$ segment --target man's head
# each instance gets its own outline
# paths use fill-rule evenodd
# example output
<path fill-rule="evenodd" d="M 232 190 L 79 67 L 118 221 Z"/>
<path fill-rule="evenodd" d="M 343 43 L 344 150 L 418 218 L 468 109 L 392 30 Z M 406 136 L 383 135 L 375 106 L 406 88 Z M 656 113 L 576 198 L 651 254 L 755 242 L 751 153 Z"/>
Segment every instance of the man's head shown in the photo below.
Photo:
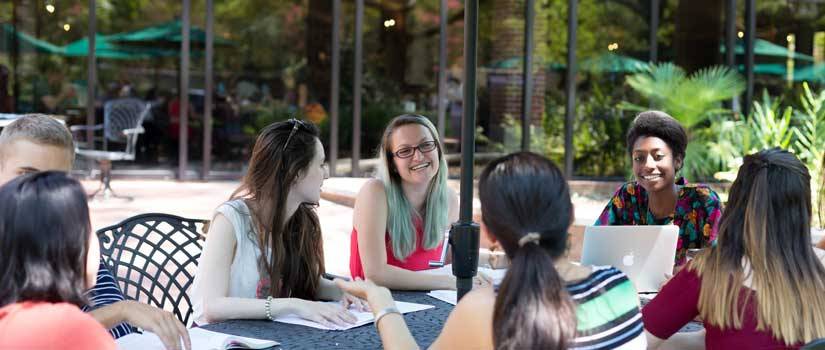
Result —
<path fill-rule="evenodd" d="M 74 158 L 74 146 L 71 133 L 63 124 L 48 116 L 37 114 L 32 114 L 21 117 L 4 128 L 0 134 L 0 185 L 4 184 L 13 178 L 26 173 L 51 170 L 67 172 L 71 170 Z"/>

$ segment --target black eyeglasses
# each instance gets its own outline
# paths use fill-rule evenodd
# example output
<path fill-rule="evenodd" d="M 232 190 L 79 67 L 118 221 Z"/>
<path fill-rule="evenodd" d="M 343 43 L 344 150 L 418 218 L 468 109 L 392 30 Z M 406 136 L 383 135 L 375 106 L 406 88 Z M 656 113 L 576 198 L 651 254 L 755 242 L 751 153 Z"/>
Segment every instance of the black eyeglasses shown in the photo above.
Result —
<path fill-rule="evenodd" d="M 293 127 L 284 145 L 283 150 L 285 151 L 290 141 L 293 136 L 297 131 L 300 125 L 306 127 L 306 123 L 303 121 L 298 119 L 292 118 L 287 121 L 287 122 L 291 122 L 293 123 Z"/>
<path fill-rule="evenodd" d="M 413 156 L 416 149 L 421 153 L 428 153 L 436 149 L 437 145 L 436 141 L 427 141 L 419 144 L 419 145 L 411 147 L 409 146 L 399 149 L 393 153 L 397 158 L 409 158 Z"/>

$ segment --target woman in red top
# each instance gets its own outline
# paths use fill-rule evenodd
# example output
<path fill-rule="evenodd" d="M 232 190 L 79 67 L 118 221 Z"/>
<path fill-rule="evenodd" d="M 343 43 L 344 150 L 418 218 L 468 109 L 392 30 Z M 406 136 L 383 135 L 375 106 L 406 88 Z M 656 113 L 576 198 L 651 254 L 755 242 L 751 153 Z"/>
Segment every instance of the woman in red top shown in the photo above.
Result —
<path fill-rule="evenodd" d="M 45 172 L 21 176 L 0 187 L 0 253 L 0 349 L 115 349 L 115 342 L 101 324 L 77 307 L 86 303 L 84 291 L 94 285 L 98 267 L 98 243 L 91 230 L 85 192 L 79 183 L 60 172 Z"/>
<path fill-rule="evenodd" d="M 380 285 L 393 289 L 421 290 L 440 289 L 455 289 L 455 277 L 450 275 L 428 273 L 421 270 L 429 269 L 429 261 L 439 260 L 445 233 L 451 222 L 458 220 L 458 202 L 456 193 L 447 186 L 447 166 L 435 126 L 425 116 L 406 114 L 394 118 L 384 131 L 378 156 L 379 162 L 376 179 L 369 180 L 361 189 L 355 201 L 351 239 L 350 271 L 353 278 L 367 278 Z"/>
<path fill-rule="evenodd" d="M 704 346 L 709 349 L 781 349 L 796 348 L 815 339 L 825 337 L 825 252 L 812 247 L 810 234 L 811 206 L 810 176 L 806 167 L 792 154 L 780 149 L 769 149 L 746 157 L 730 190 L 729 201 L 721 221 L 716 245 L 701 254 L 664 286 L 657 296 L 642 311 L 649 346 L 655 349 L 684 325 L 698 316 L 703 320 L 705 328 Z M 689 333 L 679 335 L 679 341 L 691 337 Z"/>

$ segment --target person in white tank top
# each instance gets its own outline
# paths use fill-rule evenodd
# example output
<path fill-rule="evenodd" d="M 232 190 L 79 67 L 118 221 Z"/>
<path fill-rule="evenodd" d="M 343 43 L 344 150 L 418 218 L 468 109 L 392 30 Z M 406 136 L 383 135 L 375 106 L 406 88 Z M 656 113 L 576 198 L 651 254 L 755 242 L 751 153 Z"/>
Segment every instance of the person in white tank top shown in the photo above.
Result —
<path fill-rule="evenodd" d="M 320 189 L 324 179 L 328 177 L 323 149 L 317 127 L 310 123 L 294 119 L 269 125 L 261 131 L 254 146 L 248 170 L 241 184 L 228 201 L 218 207 L 210 227 L 190 296 L 194 310 L 194 322 L 199 325 L 231 319 L 273 319 L 281 315 L 293 314 L 305 319 L 328 325 L 353 323 L 356 318 L 346 310 L 352 305 L 359 309 L 365 308 L 366 302 L 342 292 L 334 283 L 323 278 L 323 245 L 318 217 L 314 209 L 320 200 Z M 321 300 L 342 300 L 341 304 L 325 303 Z"/>

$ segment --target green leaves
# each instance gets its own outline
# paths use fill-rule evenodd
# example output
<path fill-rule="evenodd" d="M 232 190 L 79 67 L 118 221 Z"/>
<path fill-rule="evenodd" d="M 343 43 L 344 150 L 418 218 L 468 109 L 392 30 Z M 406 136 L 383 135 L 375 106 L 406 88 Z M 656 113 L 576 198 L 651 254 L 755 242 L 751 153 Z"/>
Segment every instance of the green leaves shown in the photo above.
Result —
<path fill-rule="evenodd" d="M 741 94 L 745 87 L 743 79 L 736 73 L 723 66 L 706 68 L 689 75 L 680 67 L 672 63 L 668 62 L 649 66 L 648 71 L 627 77 L 625 82 L 649 102 L 650 107 L 644 107 L 626 102 L 621 103 L 620 108 L 637 112 L 650 109 L 659 109 L 673 116 L 688 130 L 690 139 L 687 150 L 683 173 L 693 179 L 707 178 L 721 167 L 725 162 L 720 154 L 712 151 L 709 146 L 717 139 L 713 130 L 709 128 L 712 121 L 731 115 L 730 111 L 722 107 L 722 102 Z M 714 144 L 717 150 L 734 147 L 731 145 Z"/>
<path fill-rule="evenodd" d="M 791 118 L 793 111 L 792 107 L 787 107 L 780 113 L 780 107 L 777 100 L 771 99 L 767 92 L 763 90 L 762 103 L 754 103 L 754 109 L 753 114 L 747 123 L 752 135 L 753 144 L 747 149 L 748 153 L 753 153 L 759 150 L 768 148 L 779 147 L 785 149 L 790 149 L 792 137 L 797 128 L 791 127 Z"/>
<path fill-rule="evenodd" d="M 721 102 L 728 100 L 744 91 L 745 85 L 741 77 L 736 73 L 725 67 L 717 66 L 700 70 L 690 76 L 682 69 L 671 62 L 650 66 L 648 71 L 627 77 L 627 83 L 637 92 L 648 100 L 653 108 L 663 110 L 681 122 L 686 129 L 691 130 L 701 126 L 710 116 L 729 113 L 726 109 L 721 109 Z"/>

